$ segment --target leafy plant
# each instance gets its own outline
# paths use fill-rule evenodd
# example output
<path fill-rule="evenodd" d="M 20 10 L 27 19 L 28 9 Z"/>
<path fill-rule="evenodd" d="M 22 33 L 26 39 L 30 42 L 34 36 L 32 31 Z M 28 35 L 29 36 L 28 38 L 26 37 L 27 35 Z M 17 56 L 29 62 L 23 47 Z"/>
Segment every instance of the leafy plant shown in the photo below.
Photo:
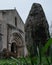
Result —
<path fill-rule="evenodd" d="M 48 48 L 51 46 L 52 42 L 52 38 L 50 38 L 42 49 L 42 53 L 43 55 L 46 51 L 47 53 Z"/>

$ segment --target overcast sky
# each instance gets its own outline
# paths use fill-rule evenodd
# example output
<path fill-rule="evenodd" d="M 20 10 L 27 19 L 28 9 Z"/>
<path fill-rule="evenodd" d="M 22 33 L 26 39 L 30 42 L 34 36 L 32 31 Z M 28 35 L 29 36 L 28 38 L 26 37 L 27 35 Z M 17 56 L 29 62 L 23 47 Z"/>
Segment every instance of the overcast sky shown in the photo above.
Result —
<path fill-rule="evenodd" d="M 43 8 L 47 19 L 49 24 L 51 24 L 52 22 L 52 0 L 0 0 L 0 10 L 3 9 L 12 9 L 16 8 L 21 17 L 24 22 L 25 22 L 30 10 L 33 3 L 40 3 L 41 4 Z"/>

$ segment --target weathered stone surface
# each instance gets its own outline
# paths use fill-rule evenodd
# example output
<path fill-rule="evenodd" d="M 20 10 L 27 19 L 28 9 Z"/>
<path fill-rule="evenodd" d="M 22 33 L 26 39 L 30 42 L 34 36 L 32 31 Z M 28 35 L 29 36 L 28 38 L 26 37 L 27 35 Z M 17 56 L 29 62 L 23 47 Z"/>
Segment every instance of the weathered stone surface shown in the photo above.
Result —
<path fill-rule="evenodd" d="M 32 52 L 33 55 L 36 55 L 36 53 L 37 51 L 36 51 L 37 45 L 39 46 L 39 45 L 44 46 L 47 40 L 50 38 L 50 35 L 49 35 L 49 25 L 48 25 L 48 22 L 47 23 L 46 17 L 44 12 L 42 6 L 39 4 L 38 3 L 35 3 L 32 6 L 31 10 L 30 11 L 29 15 L 28 16 L 27 20 L 26 20 L 26 23 L 25 23 L 25 36 L 26 37 L 25 40 L 26 40 L 27 47 L 31 53 Z M 33 48 L 34 45 L 34 48 Z M 33 50 L 34 49 L 34 50 Z"/>
<path fill-rule="evenodd" d="M 7 10 L 0 10 L 0 52 L 5 48 L 14 54 L 16 53 L 16 57 L 26 56 L 26 52 L 25 51 L 27 50 L 23 50 L 26 48 L 25 41 L 24 27 L 24 24 L 21 18 L 16 9 L 11 9 Z M 2 53 L 1 52 L 1 54 L 2 54 Z M 7 52 L 7 54 L 8 54 L 8 53 Z M 5 54 L 4 53 L 4 55 L 5 55 Z"/>

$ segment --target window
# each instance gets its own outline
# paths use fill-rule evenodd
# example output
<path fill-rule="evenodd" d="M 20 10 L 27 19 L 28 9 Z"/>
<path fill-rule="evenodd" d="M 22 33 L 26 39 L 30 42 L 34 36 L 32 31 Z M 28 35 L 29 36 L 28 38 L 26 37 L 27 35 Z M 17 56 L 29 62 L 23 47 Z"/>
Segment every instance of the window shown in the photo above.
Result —
<path fill-rule="evenodd" d="M 2 50 L 2 36 L 0 34 L 0 50 Z"/>
<path fill-rule="evenodd" d="M 0 25 L 0 34 L 1 32 L 1 23 Z"/>
<path fill-rule="evenodd" d="M 15 25 L 17 28 L 17 18 L 15 16 Z"/>

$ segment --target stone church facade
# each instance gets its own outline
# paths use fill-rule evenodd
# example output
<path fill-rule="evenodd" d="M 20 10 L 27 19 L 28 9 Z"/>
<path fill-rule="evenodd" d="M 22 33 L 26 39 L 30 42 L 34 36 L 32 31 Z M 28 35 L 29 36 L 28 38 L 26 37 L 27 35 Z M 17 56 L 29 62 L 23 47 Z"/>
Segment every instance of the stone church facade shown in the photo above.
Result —
<path fill-rule="evenodd" d="M 0 51 L 1 51 L 5 48 L 12 52 L 17 54 L 18 58 L 20 56 L 25 56 L 25 41 L 24 28 L 24 24 L 21 18 L 16 10 L 17 9 L 13 9 L 9 10 L 0 10 Z"/>

